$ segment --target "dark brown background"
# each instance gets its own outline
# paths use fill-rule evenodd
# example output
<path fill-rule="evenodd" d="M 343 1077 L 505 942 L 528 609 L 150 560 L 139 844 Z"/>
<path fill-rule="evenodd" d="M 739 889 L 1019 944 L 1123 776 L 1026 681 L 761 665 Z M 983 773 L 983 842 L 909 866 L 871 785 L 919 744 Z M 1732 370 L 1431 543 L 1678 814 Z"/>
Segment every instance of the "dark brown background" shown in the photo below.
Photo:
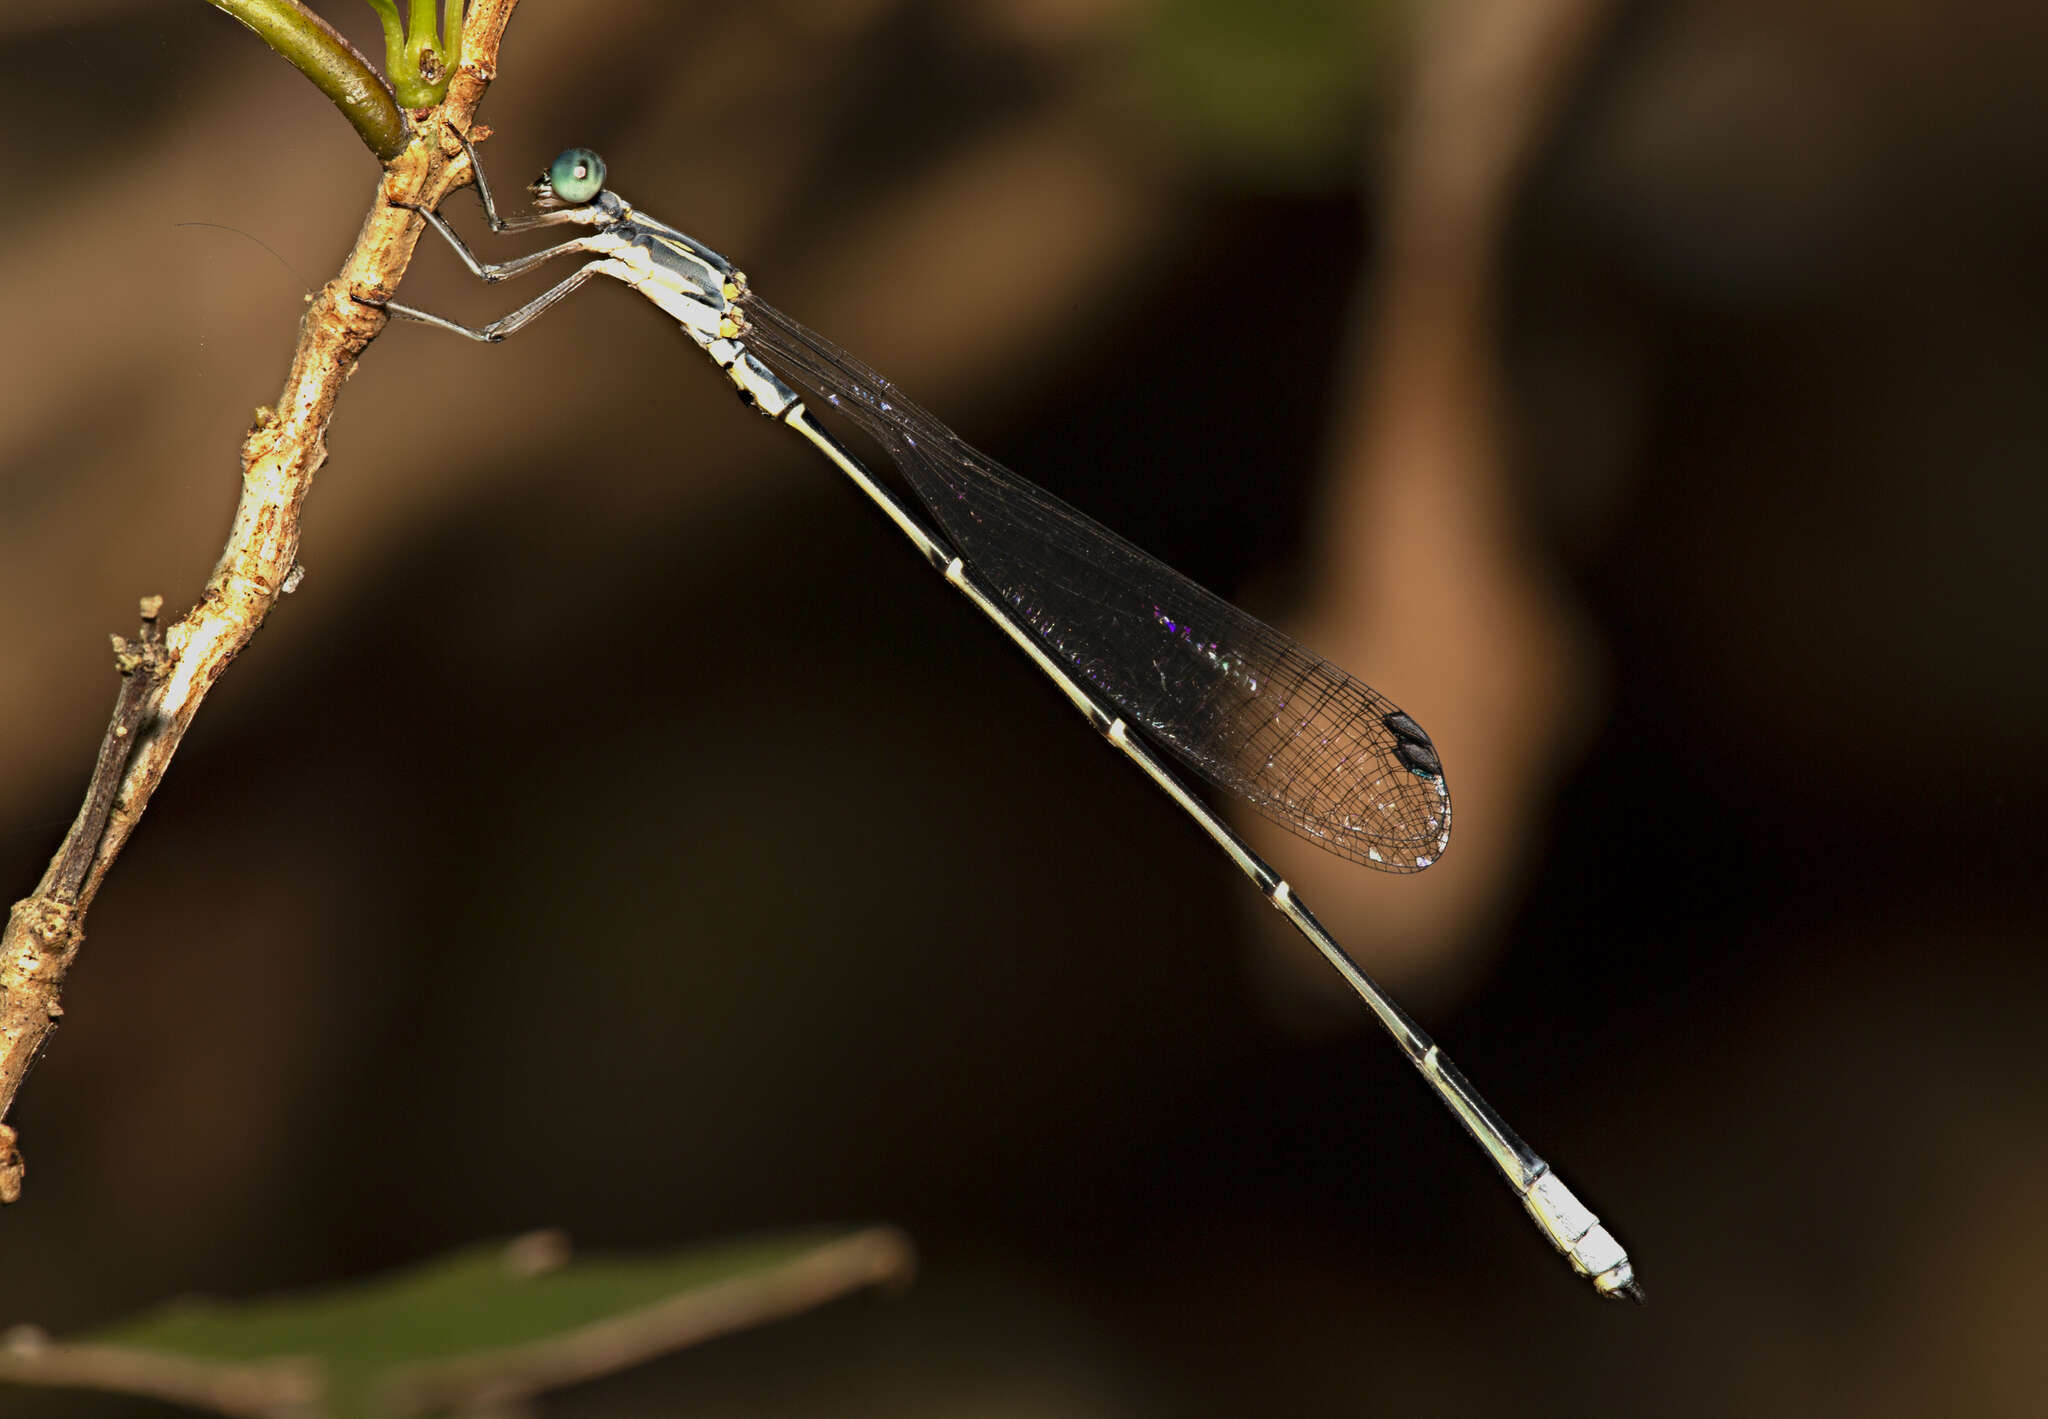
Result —
<path fill-rule="evenodd" d="M 1652 1307 L 1602 1308 L 1539 1242 L 1450 1120 L 1225 865 L 794 441 L 744 412 L 665 321 L 619 289 L 592 290 L 504 350 L 393 329 L 346 392 L 305 526 L 306 579 L 214 695 L 97 909 L 55 1046 L 21 1098 L 30 1192 L 0 1220 L 0 1321 L 83 1328 L 186 1290 L 240 1294 L 356 1276 L 480 1237 L 554 1223 L 587 1248 L 658 1248 L 796 1222 L 894 1220 L 921 1244 L 920 1283 L 560 1398 L 559 1414 L 1142 1414 L 2035 1415 L 2048 1380 L 2042 810 L 2048 795 L 2047 495 L 2048 129 L 2038 5 L 1674 0 L 1617 7 L 1577 52 L 1497 231 L 1488 344 L 1499 407 L 1416 417 L 1423 429 L 1479 429 L 1482 504 L 1403 524 L 1364 489 L 1455 487 L 1371 441 L 1403 420 L 1385 214 L 1415 47 L 1379 12 L 1246 23 L 1228 8 L 1084 0 L 747 6 L 528 0 L 505 45 L 487 158 L 512 191 L 567 141 L 603 150 L 618 188 L 742 261 L 768 298 L 857 350 L 988 449 L 1203 581 L 1318 636 L 1437 734 L 1462 815 L 1446 864 L 1421 878 L 1305 889 L 1637 1254 Z M 0 236 L 0 864 L 24 893 L 69 818 L 114 693 L 104 644 L 148 591 L 188 605 L 225 535 L 242 429 L 278 386 L 303 290 L 334 270 L 376 181 L 375 163 L 300 78 L 199 0 L 101 1 L 0 15 L 0 105 L 18 216 Z M 510 305 L 425 247 L 407 296 L 479 320 Z M 135 1407 L 12 1393 L 12 1414 Z M 331 13 L 366 46 L 365 7 Z"/>

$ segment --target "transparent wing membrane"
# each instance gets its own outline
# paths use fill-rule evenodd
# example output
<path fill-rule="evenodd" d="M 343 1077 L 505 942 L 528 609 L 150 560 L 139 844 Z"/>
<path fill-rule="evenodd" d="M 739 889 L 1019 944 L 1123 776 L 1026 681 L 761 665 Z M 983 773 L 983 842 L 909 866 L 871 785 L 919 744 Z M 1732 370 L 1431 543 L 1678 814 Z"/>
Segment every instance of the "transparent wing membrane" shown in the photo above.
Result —
<path fill-rule="evenodd" d="M 978 452 L 861 361 L 748 293 L 740 299 L 748 320 L 748 346 L 883 447 L 979 580 L 1140 731 L 1205 780 L 1242 797 L 1271 819 L 1344 858 L 1397 873 L 1426 868 L 1442 853 L 1452 821 L 1448 790 L 1434 748 L 1416 723 L 1369 686 L 1162 563 L 1072 507 Z"/>

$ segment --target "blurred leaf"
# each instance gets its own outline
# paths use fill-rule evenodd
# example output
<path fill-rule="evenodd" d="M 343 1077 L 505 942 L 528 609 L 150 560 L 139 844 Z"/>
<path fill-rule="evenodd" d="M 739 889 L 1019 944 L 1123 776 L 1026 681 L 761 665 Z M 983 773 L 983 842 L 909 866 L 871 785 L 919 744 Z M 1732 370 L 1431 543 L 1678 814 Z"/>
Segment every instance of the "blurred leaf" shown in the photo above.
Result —
<path fill-rule="evenodd" d="M 253 1399 L 252 1374 L 278 1375 L 277 1361 L 301 1360 L 313 1392 L 292 1407 L 332 1415 L 420 1413 L 509 1400 L 634 1364 L 700 1340 L 794 1313 L 855 1289 L 905 1276 L 911 1263 L 907 1241 L 889 1228 L 850 1233 L 799 1233 L 651 1258 L 604 1258 L 568 1263 L 566 1240 L 548 1233 L 465 1250 L 410 1271 L 331 1291 L 242 1302 L 181 1301 L 63 1345 L 14 1336 L 0 1358 L 0 1377 L 147 1393 L 235 1413 L 276 1409 L 278 1398 Z M 166 1382 L 154 1388 L 144 1381 L 153 1358 L 163 1365 Z M 194 1380 L 195 1374 L 213 1377 L 212 1390 Z"/>
<path fill-rule="evenodd" d="M 1146 43 L 1160 103 L 1178 129 L 1216 164 L 1267 185 L 1295 185 L 1351 176 L 1342 170 L 1359 150 L 1362 123 L 1381 74 L 1394 7 L 1389 0 L 1271 0 L 1257 5 L 1234 0 L 1170 0 L 1159 11 Z"/>

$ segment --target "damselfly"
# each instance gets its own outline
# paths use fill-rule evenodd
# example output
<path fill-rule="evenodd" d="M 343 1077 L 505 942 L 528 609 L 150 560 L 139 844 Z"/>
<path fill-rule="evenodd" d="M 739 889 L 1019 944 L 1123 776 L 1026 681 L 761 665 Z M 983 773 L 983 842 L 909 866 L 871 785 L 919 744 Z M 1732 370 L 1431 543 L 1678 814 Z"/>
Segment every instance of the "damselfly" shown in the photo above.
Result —
<path fill-rule="evenodd" d="M 392 302 L 388 313 L 493 343 L 518 331 L 588 280 L 605 275 L 629 285 L 672 316 L 756 410 L 797 432 L 858 487 L 944 577 L 1025 652 L 1102 734 L 1176 803 L 1345 978 L 1504 1175 L 1542 1231 L 1602 1295 L 1642 1299 L 1626 1253 L 1597 1219 L 1485 1102 L 1414 1021 L 1359 968 L 1273 870 L 1162 762 L 1161 752 L 1321 847 L 1394 873 L 1426 869 L 1445 849 L 1451 826 L 1450 798 L 1436 748 L 1415 721 L 1372 689 L 978 452 L 857 359 L 761 301 L 727 259 L 607 189 L 604 162 L 587 148 L 564 151 L 532 186 L 537 215 L 501 218 L 473 148 L 468 153 L 489 226 L 500 234 L 566 224 L 589 232 L 505 263 L 482 263 L 436 211 L 421 212 L 477 277 L 496 284 L 566 255 L 590 258 L 555 286 L 497 321 L 475 328 Z M 818 398 L 887 451 L 936 526 L 929 526 L 826 429 L 785 378 Z"/>

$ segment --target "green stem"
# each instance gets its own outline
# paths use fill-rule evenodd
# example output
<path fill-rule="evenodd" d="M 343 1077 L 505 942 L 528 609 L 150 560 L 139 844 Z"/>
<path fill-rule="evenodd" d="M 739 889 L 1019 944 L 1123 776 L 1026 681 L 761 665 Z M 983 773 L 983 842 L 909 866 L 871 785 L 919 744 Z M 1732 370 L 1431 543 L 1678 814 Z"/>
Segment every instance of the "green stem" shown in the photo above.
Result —
<path fill-rule="evenodd" d="M 445 96 L 460 47 L 462 31 L 462 0 L 445 0 L 445 17 L 437 37 L 435 0 L 410 0 L 410 24 L 402 23 L 395 0 L 365 0 L 378 14 L 386 41 L 387 69 L 399 104 L 408 109 L 426 108 L 439 103 Z"/>
<path fill-rule="evenodd" d="M 242 22 L 315 84 L 342 112 L 381 161 L 388 161 L 403 150 L 410 137 L 406 122 L 390 90 L 358 51 L 327 23 L 295 0 L 208 0 L 213 5 Z"/>
<path fill-rule="evenodd" d="M 462 49 L 465 5 L 462 0 L 444 0 L 443 33 L 445 47 L 449 54 L 459 56 Z"/>
<path fill-rule="evenodd" d="M 387 71 L 395 74 L 403 61 L 405 50 L 405 33 L 403 23 L 392 0 L 365 0 L 378 15 L 385 40 Z"/>

